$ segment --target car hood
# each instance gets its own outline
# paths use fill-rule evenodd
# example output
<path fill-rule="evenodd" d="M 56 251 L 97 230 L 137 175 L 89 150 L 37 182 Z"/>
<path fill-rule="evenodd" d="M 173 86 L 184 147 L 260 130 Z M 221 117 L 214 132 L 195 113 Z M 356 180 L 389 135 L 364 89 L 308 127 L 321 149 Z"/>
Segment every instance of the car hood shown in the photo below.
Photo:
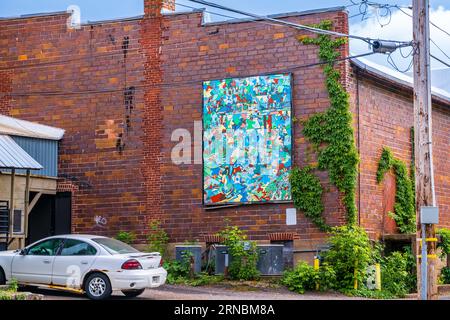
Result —
<path fill-rule="evenodd" d="M 18 253 L 17 250 L 10 250 L 8 251 L 0 251 L 0 256 L 13 256 L 17 254 Z"/>

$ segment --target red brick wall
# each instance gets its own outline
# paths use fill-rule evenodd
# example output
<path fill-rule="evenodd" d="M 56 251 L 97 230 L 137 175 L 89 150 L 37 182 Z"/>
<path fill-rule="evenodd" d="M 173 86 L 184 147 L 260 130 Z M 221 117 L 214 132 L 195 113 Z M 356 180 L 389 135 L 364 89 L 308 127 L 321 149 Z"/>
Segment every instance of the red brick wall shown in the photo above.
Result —
<path fill-rule="evenodd" d="M 383 80 L 374 80 L 362 72 L 358 77 L 354 75 L 351 81 L 351 89 L 357 119 L 358 110 L 357 103 L 357 85 L 359 89 L 360 158 L 361 200 L 361 225 L 367 229 L 372 238 L 378 238 L 382 235 L 383 204 L 386 200 L 383 196 L 383 184 L 378 185 L 376 181 L 376 173 L 383 146 L 389 147 L 396 157 L 404 161 L 409 168 L 411 157 L 411 149 L 410 129 L 413 125 L 413 103 L 412 90 L 405 90 L 395 86 Z M 450 107 L 434 102 L 433 107 L 433 141 L 436 193 L 437 201 L 439 205 L 441 226 L 450 227 L 450 160 L 449 156 L 450 134 Z"/>
<path fill-rule="evenodd" d="M 12 100 L 4 97 L 1 112 L 20 118 L 44 123 L 67 129 L 61 145 L 60 174 L 64 181 L 71 181 L 78 187 L 74 193 L 73 232 L 96 232 L 112 235 L 121 230 L 136 230 L 142 242 L 148 219 L 161 219 L 173 242 L 200 238 L 221 228 L 225 217 L 249 231 L 252 239 L 267 239 L 270 232 L 295 232 L 304 240 L 321 240 L 324 235 L 299 212 L 297 226 L 285 226 L 285 210 L 293 204 L 252 205 L 207 211 L 202 205 L 202 166 L 198 164 L 175 166 L 171 160 L 171 149 L 177 142 L 170 142 L 173 129 L 187 128 L 194 138 L 194 121 L 202 121 L 202 81 L 233 76 L 239 77 L 292 70 L 294 82 L 293 95 L 293 116 L 302 119 L 328 108 L 329 103 L 321 67 L 299 68 L 293 67 L 317 62 L 317 47 L 298 44 L 296 37 L 305 33 L 290 28 L 272 26 L 256 22 L 202 26 L 200 13 L 160 16 L 160 0 L 146 2 L 146 16 L 141 20 L 119 21 L 83 26 L 81 30 L 66 30 L 67 15 L 63 15 L 2 21 L 0 30 L 1 56 L 0 68 L 15 67 L 8 81 L 3 76 L 0 85 L 12 94 Z M 337 225 L 344 222 L 344 211 L 337 191 L 329 184 L 326 173 L 321 173 L 321 180 L 328 192 L 324 193 L 325 215 L 328 224 Z M 347 15 L 343 12 L 329 12 L 287 18 L 308 25 L 326 19 L 333 20 L 337 31 L 348 32 Z M 294 164 L 301 165 L 316 161 L 302 134 L 300 124 L 294 126 Z M 126 108 L 123 92 L 126 86 L 135 86 L 132 111 Z M 125 59 L 122 47 L 125 36 L 129 36 L 129 50 Z M 96 225 L 95 217 L 106 217 L 106 225 Z M 343 73 L 348 69 L 348 64 L 339 65 Z M 348 47 L 342 47 L 342 55 L 348 55 Z M 19 61 L 19 56 L 27 55 L 27 60 Z"/>
<path fill-rule="evenodd" d="M 8 71 L 1 71 L 1 89 L 8 88 L 12 96 L 7 108 L 2 101 L 0 112 L 19 118 L 51 125 L 65 129 L 66 133 L 60 145 L 59 175 L 79 187 L 73 197 L 73 232 L 81 232 L 114 234 L 121 230 L 133 229 L 140 233 L 145 227 L 147 202 L 145 182 L 141 169 L 144 140 L 142 135 L 145 115 L 144 91 L 141 85 L 144 79 L 143 66 L 145 62 L 140 43 L 141 31 L 140 20 L 123 21 L 85 25 L 80 30 L 66 30 L 66 14 L 0 21 L 0 69 L 15 67 L 6 81 L 3 75 Z M 124 103 L 124 87 L 136 86 L 132 109 Z M 125 36 L 129 37 L 129 48 L 126 59 L 122 48 Z M 95 224 L 96 215 L 106 218 L 106 225 Z"/>
<path fill-rule="evenodd" d="M 205 210 L 202 204 L 202 164 L 174 165 L 171 160 L 171 148 L 178 142 L 170 142 L 171 134 L 175 129 L 182 128 L 188 129 L 194 138 L 194 121 L 202 121 L 202 81 L 206 80 L 230 77 L 239 77 L 262 74 L 282 72 L 295 66 L 317 62 L 317 46 L 301 45 L 296 39 L 299 35 L 306 34 L 291 28 L 280 27 L 254 22 L 201 26 L 201 13 L 166 16 L 163 23 L 163 42 L 161 55 L 164 83 L 161 94 L 163 113 L 163 153 L 161 172 L 162 185 L 161 189 L 163 198 L 161 209 L 162 218 L 172 240 L 202 239 L 202 235 L 216 232 L 224 226 L 223 218 L 229 218 L 232 223 L 248 230 L 251 238 L 268 240 L 268 233 L 288 231 L 298 233 L 301 239 L 321 239 L 324 235 L 307 219 L 298 212 L 298 224 L 294 226 L 286 226 L 285 217 L 285 209 L 294 206 L 291 204 L 272 204 L 250 205 L 212 210 Z M 324 77 L 320 66 L 293 70 L 293 115 L 301 120 L 316 112 L 325 110 L 329 105 L 328 96 L 324 86 Z M 326 192 L 323 199 L 326 205 L 325 216 L 328 223 L 336 225 L 344 222 L 343 208 L 340 203 L 339 196 L 334 187 L 329 185 L 326 173 L 321 173 L 321 179 L 326 189 L 330 187 L 330 192 Z M 347 15 L 343 12 L 330 12 L 288 18 L 288 20 L 305 24 L 317 23 L 325 19 L 333 20 L 338 31 L 347 32 Z M 294 127 L 294 162 L 298 165 L 304 165 L 308 146 L 302 135 L 300 127 L 297 123 Z M 349 48 L 342 48 L 343 55 L 347 54 Z"/>
<path fill-rule="evenodd" d="M 143 142 L 143 156 L 141 164 L 145 190 L 146 194 L 146 215 L 145 224 L 148 225 L 148 220 L 159 217 L 161 210 L 161 200 L 162 202 L 161 185 L 162 181 L 161 176 L 161 149 L 164 142 L 162 134 L 163 127 L 162 118 L 161 92 L 162 80 L 160 53 L 162 42 L 162 18 L 161 14 L 162 2 L 159 0 L 145 0 L 145 17 L 141 21 L 140 44 L 145 56 L 145 63 L 143 66 L 143 71 L 145 76 L 143 86 L 145 92 L 144 99 L 144 107 L 143 130 L 142 134 Z"/>

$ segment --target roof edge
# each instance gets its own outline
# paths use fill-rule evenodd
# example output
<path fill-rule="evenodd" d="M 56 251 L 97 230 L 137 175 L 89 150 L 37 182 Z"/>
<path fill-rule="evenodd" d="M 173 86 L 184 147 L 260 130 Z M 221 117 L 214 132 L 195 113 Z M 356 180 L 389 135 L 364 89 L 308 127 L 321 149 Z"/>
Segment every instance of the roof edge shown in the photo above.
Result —
<path fill-rule="evenodd" d="M 25 14 L 17 16 L 7 17 L 0 17 L 0 21 L 17 20 L 22 19 L 37 18 L 53 16 L 62 15 L 71 15 L 71 13 L 66 11 L 55 11 L 57 12 L 39 13 L 29 14 Z"/>
<path fill-rule="evenodd" d="M 347 12 L 346 7 L 344 6 L 338 6 L 334 7 L 330 7 L 301 11 L 296 11 L 290 12 L 280 13 L 269 15 L 267 17 L 276 19 L 303 16 L 321 13 L 334 12 Z M 211 26 L 229 24 L 244 23 L 249 22 L 260 21 L 264 19 L 248 17 L 250 18 L 239 18 L 222 21 L 203 23 L 202 26 Z"/>
<path fill-rule="evenodd" d="M 345 6 L 334 6 L 336 7 L 331 7 L 300 11 L 280 13 L 269 15 L 266 17 L 275 18 L 284 18 L 309 15 L 313 14 L 331 12 L 347 11 Z M 54 11 L 56 12 L 41 13 L 25 14 L 17 16 L 7 17 L 0 17 L 0 21 L 5 21 L 22 19 L 37 18 L 61 15 L 71 15 L 71 13 L 66 11 Z M 83 22 L 80 25 L 89 25 L 105 23 L 111 23 L 123 21 L 129 21 L 143 19 L 145 15 L 139 15 L 135 16 L 112 19 L 98 20 Z M 241 23 L 263 20 L 261 19 L 248 17 L 250 18 L 239 18 L 226 20 L 222 21 L 203 23 L 204 26 L 208 26 Z M 198 8 L 189 11 L 171 12 L 163 12 L 162 15 L 169 17 L 179 15 L 203 13 L 207 10 L 204 8 Z"/>
<path fill-rule="evenodd" d="M 361 61 L 355 58 L 350 59 L 351 64 L 370 75 L 380 78 L 386 79 L 392 83 L 403 87 L 407 89 L 413 90 L 414 88 L 413 83 L 407 81 L 396 77 L 373 67 L 368 65 Z M 438 100 L 442 103 L 448 105 L 450 108 L 450 92 L 449 97 L 437 91 L 438 88 L 432 87 L 431 90 L 432 98 Z"/>

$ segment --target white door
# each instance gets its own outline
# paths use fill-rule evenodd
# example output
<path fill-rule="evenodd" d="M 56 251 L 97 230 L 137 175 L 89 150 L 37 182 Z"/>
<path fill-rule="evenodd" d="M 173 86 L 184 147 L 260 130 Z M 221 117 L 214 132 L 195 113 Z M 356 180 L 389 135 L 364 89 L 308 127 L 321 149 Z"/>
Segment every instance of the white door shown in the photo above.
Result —
<path fill-rule="evenodd" d="M 84 274 L 89 271 L 97 256 L 97 250 L 91 245 L 83 241 L 74 239 L 66 239 L 60 252 L 56 257 L 54 263 L 52 281 L 54 285 L 66 286 L 73 288 L 80 288 L 81 284 L 81 280 Z"/>
<path fill-rule="evenodd" d="M 12 277 L 18 280 L 19 283 L 51 284 L 52 270 L 55 257 L 62 243 L 62 239 L 56 238 L 42 241 L 26 249 L 25 255 L 17 255 L 13 258 L 12 267 Z"/>

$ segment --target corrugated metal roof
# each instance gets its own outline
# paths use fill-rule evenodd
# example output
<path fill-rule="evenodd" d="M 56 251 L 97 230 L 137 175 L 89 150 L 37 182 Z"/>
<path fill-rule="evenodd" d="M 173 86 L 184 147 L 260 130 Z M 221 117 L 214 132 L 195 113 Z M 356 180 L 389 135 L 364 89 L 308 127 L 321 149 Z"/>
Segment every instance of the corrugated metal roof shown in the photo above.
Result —
<path fill-rule="evenodd" d="M 6 135 L 0 135 L 0 168 L 15 169 L 24 169 L 39 170 L 44 168 L 26 152 L 10 137 Z"/>
<path fill-rule="evenodd" d="M 0 134 L 20 136 L 52 140 L 61 140 L 64 134 L 65 130 L 58 128 L 44 125 L 28 121 L 18 119 L 6 116 L 0 115 Z"/>

